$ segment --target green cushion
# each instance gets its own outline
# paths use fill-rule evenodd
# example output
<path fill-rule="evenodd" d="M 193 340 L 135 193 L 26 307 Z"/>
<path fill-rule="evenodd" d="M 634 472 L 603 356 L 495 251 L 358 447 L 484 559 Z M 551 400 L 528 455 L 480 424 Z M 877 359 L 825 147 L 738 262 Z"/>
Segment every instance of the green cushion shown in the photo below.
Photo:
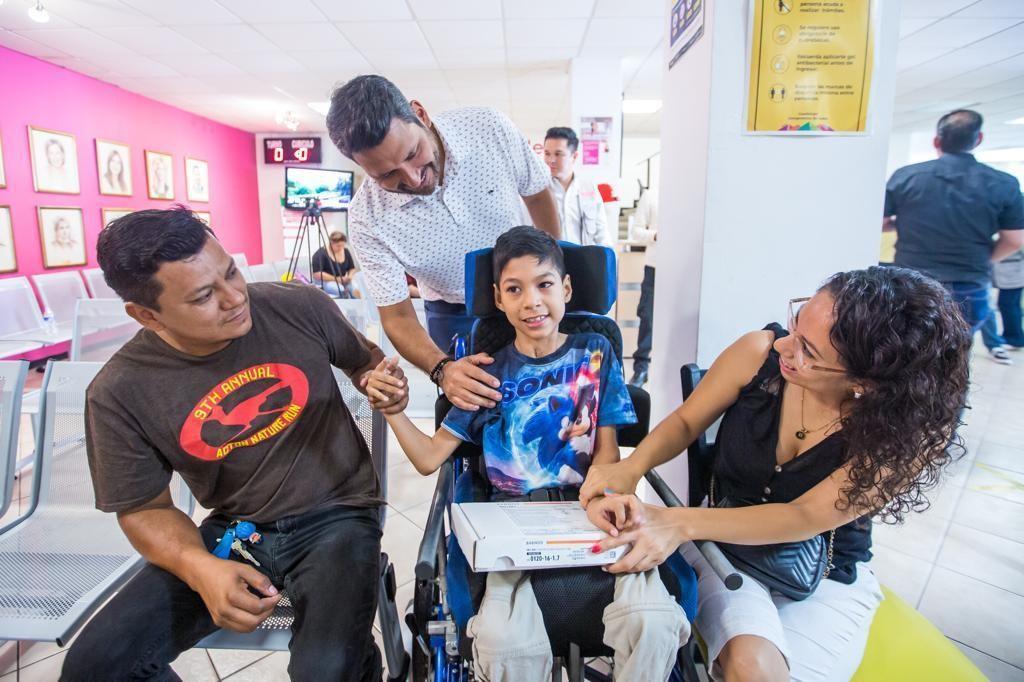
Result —
<path fill-rule="evenodd" d="M 884 586 L 882 590 L 885 598 L 878 609 L 872 623 L 864 656 L 860 666 L 852 679 L 853 682 L 931 682 L 937 680 L 954 682 L 974 681 L 983 682 L 987 679 L 966 656 L 934 626 L 918 612 Z"/>

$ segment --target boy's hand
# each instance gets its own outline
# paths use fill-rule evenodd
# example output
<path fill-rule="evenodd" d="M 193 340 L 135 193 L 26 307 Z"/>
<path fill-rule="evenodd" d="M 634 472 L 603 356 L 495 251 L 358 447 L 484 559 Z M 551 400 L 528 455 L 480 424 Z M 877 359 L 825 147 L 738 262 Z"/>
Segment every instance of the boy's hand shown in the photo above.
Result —
<path fill-rule="evenodd" d="M 364 374 L 360 381 L 365 390 L 372 408 L 387 414 L 395 414 L 403 411 L 407 405 L 409 399 L 407 382 L 402 369 L 398 366 L 399 358 L 395 357 L 382 360 L 375 369 Z"/>
<path fill-rule="evenodd" d="M 441 382 L 441 387 L 445 395 L 455 406 L 468 411 L 477 411 L 480 407 L 493 408 L 502 398 L 501 393 L 496 390 L 500 385 L 498 379 L 486 372 L 481 366 L 493 363 L 493 358 L 485 353 L 478 353 L 449 363 L 444 367 Z"/>

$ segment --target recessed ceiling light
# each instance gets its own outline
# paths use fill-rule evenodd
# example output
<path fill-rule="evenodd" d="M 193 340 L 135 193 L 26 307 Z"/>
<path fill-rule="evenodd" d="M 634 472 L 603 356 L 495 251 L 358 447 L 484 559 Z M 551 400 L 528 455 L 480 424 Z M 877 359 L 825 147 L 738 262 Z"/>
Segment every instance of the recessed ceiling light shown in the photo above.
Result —
<path fill-rule="evenodd" d="M 662 100 L 658 99 L 624 99 L 622 103 L 622 112 L 628 114 L 649 114 L 657 112 L 662 107 Z"/>
<path fill-rule="evenodd" d="M 306 104 L 313 110 L 322 116 L 326 116 L 329 110 L 330 102 L 310 102 Z"/>
<path fill-rule="evenodd" d="M 30 7 L 27 12 L 29 17 L 34 21 L 40 23 L 48 23 L 51 17 L 43 5 L 41 0 L 37 0 L 34 6 Z"/>
<path fill-rule="evenodd" d="M 1014 125 L 1024 125 L 1024 117 L 1020 117 L 1006 122 L 1007 124 Z"/>
<path fill-rule="evenodd" d="M 300 122 L 296 114 L 292 111 L 279 112 L 275 118 L 275 119 L 278 124 L 284 126 L 290 131 L 294 131 L 298 129 Z"/>

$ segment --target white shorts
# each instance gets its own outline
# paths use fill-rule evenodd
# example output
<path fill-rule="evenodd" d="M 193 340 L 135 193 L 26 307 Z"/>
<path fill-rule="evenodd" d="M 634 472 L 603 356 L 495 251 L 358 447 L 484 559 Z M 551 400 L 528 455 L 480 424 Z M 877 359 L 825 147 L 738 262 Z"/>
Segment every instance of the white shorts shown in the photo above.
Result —
<path fill-rule="evenodd" d="M 802 601 L 795 601 L 776 593 L 772 593 L 760 583 L 745 574 L 743 584 L 736 592 L 729 590 L 692 543 L 686 543 L 680 550 L 698 575 L 698 612 L 694 623 L 695 629 L 707 645 L 712 679 L 723 679 L 716 662 L 726 642 L 739 635 L 759 636 L 775 645 L 785 658 L 793 681 L 801 682 L 815 680 L 849 680 L 860 664 L 875 611 L 883 598 L 876 578 L 868 565 L 863 563 L 857 565 L 857 579 L 850 586 L 827 579 L 821 582 L 813 595 Z"/>

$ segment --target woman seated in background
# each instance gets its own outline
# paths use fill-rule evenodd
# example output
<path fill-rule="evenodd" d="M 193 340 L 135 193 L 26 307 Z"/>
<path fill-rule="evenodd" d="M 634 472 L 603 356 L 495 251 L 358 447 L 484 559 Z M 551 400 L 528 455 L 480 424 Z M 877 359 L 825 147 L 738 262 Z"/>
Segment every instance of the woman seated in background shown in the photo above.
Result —
<path fill-rule="evenodd" d="M 592 519 L 613 536 L 600 543 L 604 549 L 632 542 L 632 550 L 608 570 L 641 572 L 659 564 L 678 547 L 699 575 L 699 607 L 695 626 L 707 645 L 714 680 L 849 680 L 862 658 L 872 617 L 882 597 L 869 565 L 872 517 L 895 523 L 928 505 L 923 492 L 936 484 L 944 466 L 964 452 L 956 431 L 967 394 L 970 330 L 941 284 L 906 268 L 873 268 L 834 275 L 812 298 L 791 301 L 788 332 L 777 325 L 742 336 L 717 358 L 690 398 L 663 421 L 625 461 L 591 467 L 579 496 Z M 676 456 L 724 414 L 717 436 L 709 508 L 662 508 L 641 504 L 632 493 L 644 473 Z M 767 561 L 781 542 L 821 547 L 820 583 L 792 599 L 770 588 L 793 573 Z M 691 542 L 703 539 L 717 541 L 737 565 L 765 569 L 758 582 L 745 575 L 741 589 L 730 592 Z"/>
<path fill-rule="evenodd" d="M 313 284 L 319 286 L 332 297 L 349 299 L 361 297 L 359 292 L 355 291 L 352 285 L 352 280 L 357 270 L 354 259 L 347 247 L 347 236 L 338 230 L 329 234 L 329 245 L 330 253 L 326 247 L 319 248 L 312 256 Z"/>

